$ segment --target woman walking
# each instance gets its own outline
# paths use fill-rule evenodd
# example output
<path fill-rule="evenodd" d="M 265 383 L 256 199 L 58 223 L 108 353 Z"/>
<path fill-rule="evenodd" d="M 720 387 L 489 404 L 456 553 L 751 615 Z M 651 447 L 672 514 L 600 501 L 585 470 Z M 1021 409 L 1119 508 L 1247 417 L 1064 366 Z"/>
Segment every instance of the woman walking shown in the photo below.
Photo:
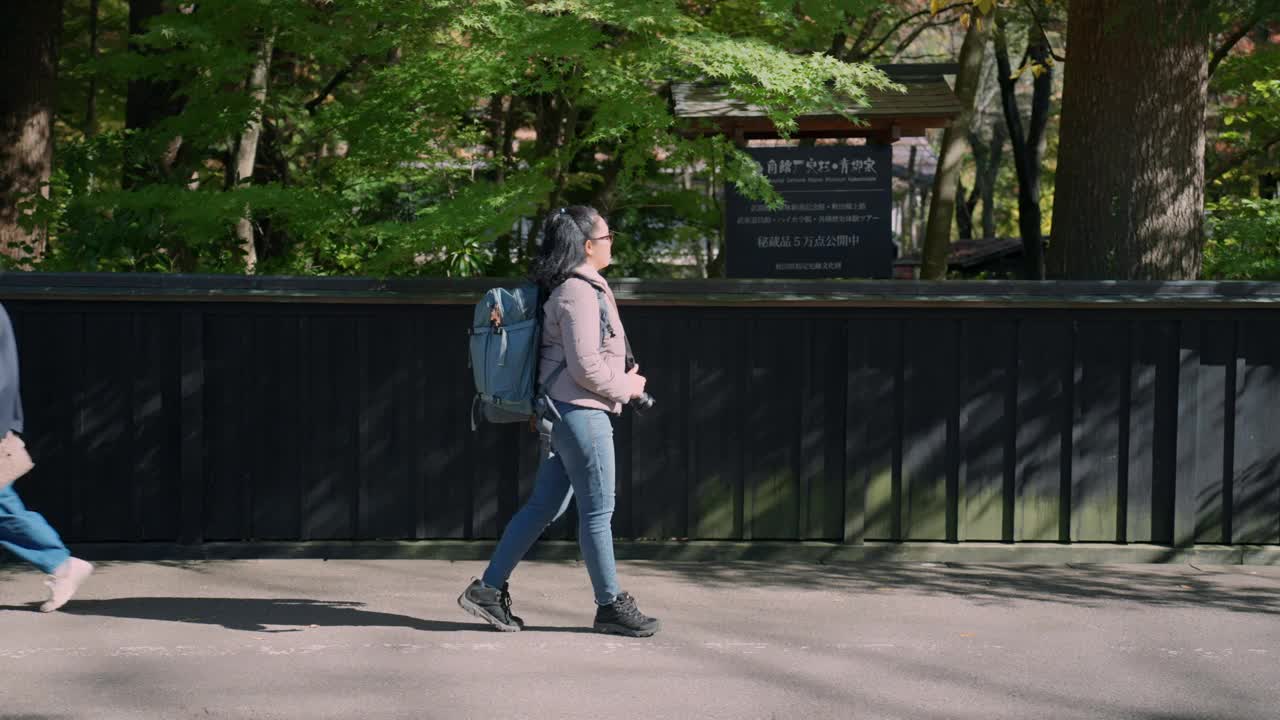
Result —
<path fill-rule="evenodd" d="M 593 628 L 600 632 L 640 637 L 654 635 L 661 623 L 643 614 L 630 594 L 620 589 L 616 573 L 611 524 L 615 500 L 615 455 L 612 420 L 628 402 L 644 394 L 645 380 L 636 367 L 626 369 L 626 339 L 614 296 L 600 272 L 610 264 L 613 239 L 605 220 L 591 207 L 571 206 L 554 210 L 544 225 L 542 245 L 530 271 L 545 300 L 538 379 L 557 412 L 549 450 L 541 459 L 531 497 L 508 524 L 482 578 L 473 581 L 457 600 L 462 608 L 502 631 L 519 631 L 524 622 L 512 613 L 507 579 L 545 529 L 566 510 L 571 497 L 577 496 L 580 546 L 594 592 L 596 610 Z"/>
<path fill-rule="evenodd" d="M 42 612 L 51 612 L 61 607 L 72 598 L 81 584 L 93 571 L 93 566 L 86 561 L 73 557 L 56 532 L 40 514 L 26 509 L 18 494 L 6 481 L 0 484 L 0 546 L 48 575 L 49 598 L 39 607 Z M 12 326 L 6 311 L 0 305 L 0 452 L 8 453 L 21 450 L 22 443 L 17 434 L 23 432 L 23 415 L 19 389 L 19 369 L 16 343 Z"/>

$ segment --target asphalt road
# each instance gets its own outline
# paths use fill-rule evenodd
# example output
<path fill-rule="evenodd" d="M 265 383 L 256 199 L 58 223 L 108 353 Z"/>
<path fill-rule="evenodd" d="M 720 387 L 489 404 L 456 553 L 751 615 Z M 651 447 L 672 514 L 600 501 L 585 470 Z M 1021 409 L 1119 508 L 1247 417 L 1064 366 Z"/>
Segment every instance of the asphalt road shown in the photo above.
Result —
<path fill-rule="evenodd" d="M 620 577 L 644 610 L 663 619 L 664 631 L 650 639 L 628 639 L 589 632 L 593 609 L 586 572 L 578 563 L 526 562 L 511 580 L 516 609 L 530 627 L 508 635 L 477 624 L 454 600 L 482 563 L 419 560 L 253 560 L 170 563 L 102 563 L 77 600 L 52 616 L 33 612 L 43 593 L 39 575 L 13 566 L 0 567 L 0 718 L 607 718 L 910 718 L 914 719 L 1079 718 L 1274 720 L 1280 717 L 1280 568 L 1240 566 L 1047 566 L 896 564 L 817 565 L 782 563 L 621 563 Z"/>

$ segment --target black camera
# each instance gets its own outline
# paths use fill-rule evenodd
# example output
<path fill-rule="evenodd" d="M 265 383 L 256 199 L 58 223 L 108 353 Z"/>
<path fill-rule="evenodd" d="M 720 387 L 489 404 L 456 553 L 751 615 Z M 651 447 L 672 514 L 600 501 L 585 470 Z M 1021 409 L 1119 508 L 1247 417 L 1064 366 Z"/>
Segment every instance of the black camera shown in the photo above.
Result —
<path fill-rule="evenodd" d="M 647 392 L 643 392 L 638 396 L 629 401 L 628 406 L 638 413 L 649 410 L 654 406 L 655 402 L 654 398 Z"/>
<path fill-rule="evenodd" d="M 654 406 L 655 402 L 654 398 L 647 392 L 643 392 L 639 395 L 631 400 L 626 404 L 636 412 L 639 413 L 649 410 Z M 628 373 L 635 367 L 637 363 L 630 345 L 629 339 L 624 338 L 625 342 L 625 368 Z"/>

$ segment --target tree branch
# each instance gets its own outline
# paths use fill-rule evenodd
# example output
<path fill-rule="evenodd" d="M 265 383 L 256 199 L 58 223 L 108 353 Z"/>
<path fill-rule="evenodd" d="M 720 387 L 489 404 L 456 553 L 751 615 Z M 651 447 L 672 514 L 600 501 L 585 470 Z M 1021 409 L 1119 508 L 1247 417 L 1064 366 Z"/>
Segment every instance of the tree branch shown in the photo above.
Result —
<path fill-rule="evenodd" d="M 1253 15 L 1225 38 L 1222 44 L 1213 52 L 1208 65 L 1208 76 L 1212 77 L 1216 69 L 1238 42 L 1246 36 L 1261 19 L 1260 13 L 1255 11 Z"/>
<path fill-rule="evenodd" d="M 876 10 L 871 13 L 863 23 L 848 50 L 843 56 L 846 61 L 852 58 L 858 58 L 865 57 L 859 50 L 871 35 L 879 24 L 883 16 L 883 10 Z"/>
<path fill-rule="evenodd" d="M 896 58 L 916 40 L 925 30 L 954 24 L 959 21 L 957 17 L 949 20 L 927 23 L 918 27 L 901 42 L 895 50 L 892 57 Z"/>
<path fill-rule="evenodd" d="M 347 66 L 338 71 L 318 94 L 304 105 L 310 115 L 314 115 L 319 107 L 338 85 L 345 81 L 367 58 L 363 53 L 354 57 Z"/>
<path fill-rule="evenodd" d="M 1052 89 L 1052 66 L 1046 66 L 1042 72 L 1034 76 L 1032 102 L 1026 141 L 1030 147 L 1038 147 L 1044 135 L 1047 125 L 1050 106 L 1050 97 Z M 1028 54 L 1033 61 L 1045 65 L 1046 56 L 1052 52 L 1049 42 L 1042 38 L 1042 42 L 1028 47 Z"/>
<path fill-rule="evenodd" d="M 834 35 L 831 46 L 827 54 L 838 59 L 841 57 L 844 46 L 848 38 L 844 32 L 839 32 Z"/>
<path fill-rule="evenodd" d="M 846 59 L 855 60 L 864 60 L 870 57 L 878 50 L 891 38 L 908 23 L 922 16 L 931 14 L 929 10 L 922 10 L 902 18 L 889 29 L 880 39 L 864 52 L 852 54 Z M 906 41 L 898 47 L 895 55 L 904 49 L 924 30 L 930 27 L 936 27 L 944 23 L 927 23 L 915 29 Z M 941 9 L 937 14 L 939 16 L 949 11 L 967 6 L 969 2 L 958 2 Z M 855 44 L 853 49 L 857 49 L 860 42 Z"/>
<path fill-rule="evenodd" d="M 1013 75 L 1008 54 L 1007 41 L 1002 27 L 995 32 L 994 45 L 994 52 L 997 64 L 997 80 L 1001 89 L 1002 110 L 1015 152 L 1015 157 L 1020 159 L 1022 149 L 1026 143 L 1027 139 L 1023 131 L 1020 112 L 1017 106 Z M 1016 158 L 1014 162 L 1021 162 Z"/>
<path fill-rule="evenodd" d="M 1032 16 L 1050 56 L 1058 62 L 1065 62 L 1066 58 L 1057 54 L 1054 50 L 1046 31 L 1039 16 L 1030 0 L 1023 0 L 1024 4 Z"/>

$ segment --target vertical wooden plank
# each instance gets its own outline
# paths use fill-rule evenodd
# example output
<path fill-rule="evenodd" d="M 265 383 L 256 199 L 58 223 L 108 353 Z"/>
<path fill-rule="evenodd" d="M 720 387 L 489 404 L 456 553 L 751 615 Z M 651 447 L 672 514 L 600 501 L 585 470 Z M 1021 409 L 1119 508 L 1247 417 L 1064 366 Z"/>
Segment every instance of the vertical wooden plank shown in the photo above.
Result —
<path fill-rule="evenodd" d="M 703 311 L 696 316 L 690 345 L 691 403 L 691 430 L 695 471 L 690 486 L 691 536 L 701 539 L 732 539 L 740 536 L 740 514 L 735 511 L 742 503 L 741 400 L 735 380 L 743 361 L 737 351 L 745 342 L 745 329 L 741 319 L 728 315 Z"/>
<path fill-rule="evenodd" d="M 206 383 L 206 360 L 204 348 L 204 314 L 192 309 L 184 309 L 180 316 L 180 424 L 181 432 L 179 452 L 180 461 L 180 541 L 187 544 L 202 543 L 204 536 L 204 474 L 207 438 L 204 429 L 204 395 Z"/>
<path fill-rule="evenodd" d="M 416 308 L 408 307 L 398 319 L 396 331 L 402 333 L 406 357 L 402 359 L 407 373 L 401 394 L 396 400 L 398 425 L 404 446 L 399 460 L 404 469 L 404 483 L 403 494 L 409 515 L 406 529 L 408 538 L 425 538 L 425 490 L 423 478 L 427 462 L 428 446 L 439 444 L 439 438 L 429 438 L 424 433 L 425 415 L 425 393 L 421 391 L 426 382 L 423 376 L 424 336 L 421 316 Z M 442 344 L 447 355 L 447 344 Z"/>
<path fill-rule="evenodd" d="M 803 382 L 799 375 L 798 352 L 802 335 L 794 320 L 762 316 L 754 321 L 754 339 L 751 344 L 750 403 L 747 409 L 748 465 L 748 502 L 746 526 L 749 539 L 796 539 L 799 515 L 797 458 L 795 440 L 800 431 L 799 399 Z"/>
<path fill-rule="evenodd" d="M 1274 544 L 1280 541 L 1280 442 L 1277 438 L 1277 430 L 1280 426 L 1280 324 L 1271 316 L 1251 315 L 1239 322 L 1239 371 L 1235 378 L 1235 397 L 1233 478 L 1231 503 L 1233 536 L 1230 541 L 1249 544 Z"/>
<path fill-rule="evenodd" d="M 413 499 L 414 539 L 426 539 L 436 529 L 429 526 L 429 510 L 428 489 L 444 471 L 448 438 L 434 432 L 429 418 L 434 418 L 434 413 L 427 408 L 439 404 L 439 399 L 428 397 L 429 372 L 435 368 L 428 364 L 426 332 L 430 315 L 415 308 L 407 322 L 408 342 L 411 349 L 412 371 L 406 397 L 401 400 L 408 408 L 409 436 L 412 448 L 411 495 Z M 450 356 L 450 350 L 466 342 L 460 332 L 453 342 L 442 340 L 431 345 L 439 351 L 430 355 Z M 458 354 L 465 357 L 465 347 Z M 465 415 L 458 422 L 468 422 Z"/>
<path fill-rule="evenodd" d="M 1113 542 L 1118 540 L 1120 494 L 1122 397 L 1128 370 L 1128 325 L 1124 321 L 1086 318 L 1077 323 L 1077 351 L 1074 366 L 1074 406 L 1071 495 L 1071 541 L 1076 542 Z"/>
<path fill-rule="evenodd" d="M 302 428 L 304 407 L 309 401 L 301 394 L 305 357 L 301 343 L 298 315 L 281 313 L 254 317 L 252 322 L 257 384 L 255 392 L 261 425 L 265 431 L 258 434 L 258 459 L 254 466 L 252 490 L 252 536 L 264 540 L 294 540 L 302 537 L 301 518 L 302 495 L 301 476 L 303 433 L 308 432 Z"/>
<path fill-rule="evenodd" d="M 1133 321 L 1130 344 L 1132 358 L 1130 378 L 1127 462 L 1126 542 L 1143 543 L 1156 541 L 1154 532 L 1155 514 L 1155 491 L 1158 481 L 1155 469 L 1158 415 L 1157 410 L 1158 386 L 1162 379 L 1162 369 L 1166 372 L 1170 365 L 1170 352 L 1176 352 L 1174 328 L 1168 321 L 1143 319 Z"/>
<path fill-rule="evenodd" d="M 531 495 L 536 476 L 541 459 L 539 455 L 539 437 L 537 433 L 523 427 L 518 434 L 518 451 L 516 486 L 517 498 L 517 509 L 525 503 Z M 615 427 L 615 437 L 617 432 Z"/>
<path fill-rule="evenodd" d="M 1171 541 L 1176 546 L 1185 547 L 1196 543 L 1196 499 L 1199 478 L 1197 471 L 1198 458 L 1201 453 L 1201 407 L 1200 365 L 1201 331 L 1199 318 L 1183 318 L 1178 327 L 1178 355 L 1179 379 L 1177 424 L 1177 461 L 1175 465 L 1173 509 Z"/>
<path fill-rule="evenodd" d="M 472 482 L 468 485 L 472 488 L 471 515 L 468 537 L 472 539 L 496 538 L 501 530 L 498 526 L 498 496 L 502 466 L 500 461 L 501 443 L 504 428 L 488 424 L 482 424 L 471 438 Z"/>
<path fill-rule="evenodd" d="M 133 371 L 132 416 L 134 457 L 130 483 L 134 492 L 133 516 L 136 520 L 132 539 L 156 541 L 162 540 L 173 541 L 179 537 L 180 516 L 173 511 L 180 503 L 180 486 L 172 481 L 178 476 L 179 418 L 177 383 L 179 373 L 179 318 L 175 313 L 145 311 L 134 315 L 136 347 L 131 363 Z"/>
<path fill-rule="evenodd" d="M 1213 315 L 1203 314 L 1187 318 L 1180 325 L 1177 461 L 1173 518 L 1173 542 L 1180 546 L 1201 542 L 1222 542 L 1222 494 L 1224 483 L 1224 428 L 1227 388 L 1223 332 L 1230 332 L 1230 327 L 1222 328 L 1223 319 Z"/>
<path fill-rule="evenodd" d="M 1229 507 L 1232 479 L 1226 467 L 1231 450 L 1227 445 L 1234 403 L 1235 324 L 1229 318 L 1214 314 L 1202 325 L 1200 381 L 1207 395 L 1200 403 L 1201 412 L 1208 412 L 1213 426 L 1212 434 L 1198 459 L 1203 465 L 1198 468 L 1196 511 L 1196 542 L 1230 542 Z"/>
<path fill-rule="evenodd" d="M 422 437 L 432 439 L 422 444 L 427 449 L 426 470 L 423 476 L 426 515 L 424 522 L 425 538 L 466 538 L 471 522 L 470 492 L 472 472 L 470 413 L 474 384 L 466 364 L 466 336 L 459 330 L 454 341 L 442 341 L 434 353 L 431 342 L 423 341 L 424 372 L 420 375 L 422 382 L 417 384 L 419 401 L 424 404 Z M 465 328 L 470 321 L 468 308 L 429 307 L 422 310 L 422 334 L 438 333 L 438 328 Z"/>
<path fill-rule="evenodd" d="M 1197 469 L 1196 543 L 1229 543 L 1228 510 L 1232 479 L 1225 469 L 1229 455 L 1227 426 L 1232 423 L 1230 412 L 1235 400 L 1232 381 L 1235 374 L 1235 324 L 1230 317 L 1214 314 L 1202 325 L 1200 378 L 1202 388 L 1207 394 L 1200 404 L 1201 413 L 1208 411 L 1212 434 L 1198 460 L 1204 464 Z"/>
<path fill-rule="evenodd" d="M 809 379 L 807 397 L 802 406 L 805 413 L 804 438 L 801 454 L 807 491 L 806 538 L 816 540 L 839 540 L 843 538 L 844 472 L 844 426 L 847 369 L 845 364 L 847 348 L 844 323 L 838 316 L 824 315 L 814 320 L 812 347 L 807 375 Z"/>
<path fill-rule="evenodd" d="M 961 462 L 960 475 L 960 511 L 959 541 L 999 541 L 1005 539 L 1005 489 L 1013 476 L 1006 477 L 1006 456 L 1014 426 L 1012 415 L 1006 412 L 1014 371 L 1009 361 L 1016 358 L 1014 322 L 980 315 L 965 320 L 963 332 L 964 376 L 960 425 Z"/>
<path fill-rule="evenodd" d="M 86 358 L 83 349 L 83 324 L 80 312 L 70 309 L 28 309 L 27 304 L 5 303 L 14 328 L 20 367 L 20 377 L 24 414 L 24 438 L 36 467 L 14 485 L 28 507 L 41 513 L 67 542 L 75 542 L 83 538 L 74 520 L 79 504 L 75 502 L 85 481 L 77 438 L 79 434 L 80 416 L 78 409 L 83 364 Z"/>
<path fill-rule="evenodd" d="M 693 329 L 682 312 L 680 321 L 671 325 L 681 334 L 675 342 L 668 342 L 664 337 L 660 343 L 664 351 L 661 356 L 665 363 L 664 374 L 668 374 L 674 381 L 670 388 L 674 417 L 666 430 L 673 453 L 672 461 L 673 471 L 667 487 L 675 499 L 668 508 L 666 519 L 673 537 L 688 539 L 690 534 L 688 501 L 690 494 L 689 489 L 692 479 L 689 474 L 692 461 L 689 439 L 691 434 L 689 424 L 691 401 L 689 367 L 686 357 L 686 348 L 690 347 Z M 665 318 L 659 315 L 650 318 L 653 323 L 650 338 L 659 343 L 659 329 L 666 324 Z"/>
<path fill-rule="evenodd" d="M 1028 319 L 1021 322 L 1018 332 L 1019 360 L 1018 373 L 1017 446 L 1015 536 L 1018 541 L 1057 541 L 1061 539 L 1062 485 L 1063 449 L 1070 409 L 1064 381 L 1064 373 L 1069 373 L 1071 366 L 1071 327 L 1068 321 L 1048 319 Z"/>
<path fill-rule="evenodd" d="M 369 487 L 385 475 L 387 468 L 387 447 L 395 439 L 388 434 L 388 408 L 382 403 L 375 404 L 375 397 L 379 400 L 385 399 L 385 374 L 373 375 L 373 366 L 385 358 L 386 348 L 370 348 L 373 338 L 380 334 L 371 326 L 376 318 L 363 317 L 356 319 L 356 355 L 357 373 L 354 379 L 356 384 L 356 429 L 357 459 L 356 486 L 357 504 L 353 525 L 353 536 L 358 539 L 371 539 L 390 537 L 380 534 L 377 519 L 379 514 L 371 507 L 371 500 L 382 495 Z"/>
<path fill-rule="evenodd" d="M 817 367 L 818 353 L 814 345 L 817 340 L 815 322 L 811 317 L 797 321 L 800 333 L 800 344 L 794 348 L 799 366 L 798 430 L 793 440 L 793 451 L 797 475 L 796 492 L 797 517 L 796 538 L 811 538 L 812 491 L 821 487 L 823 471 L 822 436 L 825 399 L 825 393 L 815 392 L 822 382 L 822 373 Z"/>
<path fill-rule="evenodd" d="M 357 537 L 371 539 L 394 539 L 412 537 L 415 524 L 413 513 L 414 501 L 409 476 L 413 446 L 404 431 L 403 412 L 409 405 L 409 375 L 413 359 L 408 353 L 407 314 L 399 310 L 388 310 L 361 319 L 360 323 L 364 337 L 360 344 L 362 379 L 359 435 L 360 441 L 360 520 Z"/>
<path fill-rule="evenodd" d="M 655 407 L 639 415 L 628 409 L 623 412 L 631 415 L 632 431 L 631 512 L 637 537 L 660 539 L 680 538 L 688 536 L 688 490 L 685 422 L 687 370 L 684 354 L 689 338 L 689 324 L 670 310 L 629 309 L 626 327 L 642 373 L 647 379 L 646 389 L 655 399 Z"/>
<path fill-rule="evenodd" d="M 79 481 L 83 483 L 83 538 L 92 541 L 121 541 L 135 539 L 133 529 L 133 498 L 131 484 L 133 426 L 131 397 L 132 373 L 130 364 L 134 350 L 133 317 L 123 313 L 95 313 L 87 317 L 85 328 L 85 357 L 91 360 L 85 364 L 81 406 L 81 440 L 86 463 Z"/>
<path fill-rule="evenodd" d="M 528 424 L 511 424 L 503 428 L 504 434 L 501 443 L 500 455 L 501 471 L 498 478 L 498 512 L 496 520 L 497 533 L 494 537 L 500 537 L 507 525 L 520 507 L 520 452 L 523 437 L 531 433 Z"/>
<path fill-rule="evenodd" d="M 964 325 L 958 318 L 950 322 L 954 339 L 951 345 L 952 359 L 949 371 L 946 375 L 946 426 L 945 487 L 944 492 L 945 514 L 945 539 L 950 542 L 959 541 L 960 485 L 960 426 L 962 374 L 965 364 Z"/>
<path fill-rule="evenodd" d="M 947 490 L 952 450 L 947 442 L 956 385 L 958 335 L 956 322 L 950 320 L 921 318 L 904 324 L 904 395 L 902 481 L 904 537 L 910 540 L 947 540 Z"/>
<path fill-rule="evenodd" d="M 832 315 L 827 325 L 830 329 L 824 352 L 829 359 L 826 365 L 826 384 L 828 391 L 833 397 L 826 403 L 825 426 L 825 477 L 823 537 L 835 541 L 848 541 L 846 522 L 847 433 L 848 377 L 848 327 L 844 315 Z"/>
<path fill-rule="evenodd" d="M 846 504 L 846 537 L 857 543 L 860 516 L 864 540 L 895 540 L 901 538 L 901 446 L 900 442 L 901 414 L 901 324 L 897 319 L 869 316 L 850 319 L 848 332 L 849 352 L 848 434 Z"/>
<path fill-rule="evenodd" d="M 350 539 L 353 535 L 352 511 L 358 500 L 357 487 L 358 470 L 357 459 L 358 438 L 356 409 L 358 393 L 358 360 L 355 352 L 356 338 L 354 319 L 345 316 L 315 315 L 308 319 L 303 342 L 307 353 L 304 361 L 309 366 L 303 389 L 309 412 L 302 414 L 303 431 L 308 441 L 308 471 L 303 477 L 302 527 L 305 539 Z"/>
<path fill-rule="evenodd" d="M 254 431 L 257 417 L 251 407 L 256 407 L 251 319 L 243 314 L 227 315 L 211 314 L 205 317 L 206 348 L 209 354 L 206 370 L 207 393 L 204 405 L 207 448 L 204 499 L 204 539 L 209 540 L 244 540 L 251 535 L 250 517 L 247 512 L 251 495 L 251 459 L 260 434 Z"/>
<path fill-rule="evenodd" d="M 738 319 L 740 334 L 735 338 L 737 354 L 729 366 L 733 368 L 732 379 L 735 389 L 735 402 L 730 406 L 736 410 L 737 419 L 732 426 L 732 434 L 725 439 L 728 444 L 726 451 L 729 456 L 734 457 L 741 472 L 736 480 L 738 485 L 734 515 L 738 538 L 744 540 L 751 539 L 749 522 L 751 499 L 749 464 L 752 438 L 750 431 L 750 409 L 755 401 L 751 394 L 752 382 L 752 361 L 753 325 L 750 314 L 742 313 Z"/>

